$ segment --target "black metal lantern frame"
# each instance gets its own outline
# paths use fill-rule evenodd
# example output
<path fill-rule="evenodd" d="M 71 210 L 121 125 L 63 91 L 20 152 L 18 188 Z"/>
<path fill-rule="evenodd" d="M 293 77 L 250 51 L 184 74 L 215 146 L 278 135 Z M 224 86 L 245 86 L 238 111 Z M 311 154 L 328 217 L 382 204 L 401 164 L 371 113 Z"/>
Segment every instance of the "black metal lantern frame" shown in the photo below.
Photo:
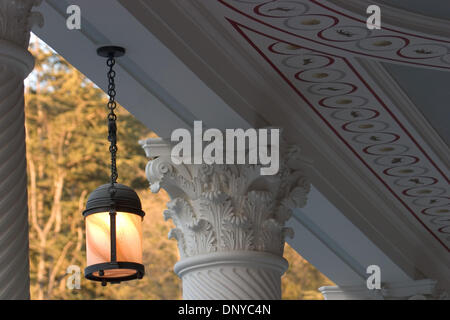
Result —
<path fill-rule="evenodd" d="M 145 214 L 142 210 L 140 199 L 134 190 L 124 185 L 117 183 L 118 174 L 116 165 L 117 139 L 117 128 L 116 123 L 117 117 L 114 112 L 117 106 L 115 100 L 116 91 L 114 79 L 116 74 L 113 68 L 115 64 L 115 58 L 125 55 L 125 49 L 121 47 L 111 46 L 102 47 L 97 50 L 98 55 L 107 58 L 108 74 L 108 92 L 109 98 L 108 107 L 109 111 L 108 118 L 108 139 L 111 143 L 109 148 L 111 155 L 111 183 L 103 185 L 98 188 L 91 193 L 87 201 L 86 210 L 82 213 L 85 218 L 92 214 L 109 212 L 110 242 L 110 261 L 108 262 L 90 265 L 85 268 L 85 277 L 90 280 L 102 282 L 104 286 L 109 282 L 114 283 L 136 279 L 141 279 L 145 273 L 145 269 L 143 265 L 135 262 L 117 261 L 117 238 L 116 217 L 118 212 L 139 215 L 142 219 Z M 104 271 L 113 270 L 135 270 L 134 274 L 123 276 L 106 276 Z"/>

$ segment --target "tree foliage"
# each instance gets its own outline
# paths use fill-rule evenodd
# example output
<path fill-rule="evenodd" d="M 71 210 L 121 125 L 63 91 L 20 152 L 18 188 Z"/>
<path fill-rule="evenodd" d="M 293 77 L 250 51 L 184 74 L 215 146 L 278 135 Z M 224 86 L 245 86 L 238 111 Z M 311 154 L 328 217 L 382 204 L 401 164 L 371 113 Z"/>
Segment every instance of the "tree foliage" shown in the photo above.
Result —
<path fill-rule="evenodd" d="M 30 242 L 30 262 L 31 294 L 34 299 L 181 299 L 181 282 L 173 272 L 173 266 L 178 259 L 176 242 L 166 238 L 171 224 L 163 221 L 162 213 L 169 196 L 163 192 L 153 196 L 148 190 L 144 170 L 147 159 L 137 141 L 153 134 L 121 107 L 118 112 L 118 160 L 119 182 L 133 187 L 141 198 L 146 216 L 144 220 L 144 262 L 147 274 L 143 280 L 101 287 L 99 283 L 94 283 L 82 278 L 81 289 L 70 290 L 65 286 L 69 275 L 65 272 L 70 265 L 77 265 L 83 270 L 85 265 L 84 223 L 81 213 L 84 207 L 88 193 L 100 185 L 108 182 L 110 159 L 108 149 L 105 94 L 62 58 L 37 40 L 30 45 L 30 50 L 36 58 L 36 67 L 29 79 L 26 91 L 26 115 Z M 329 283 L 327 279 L 287 246 L 286 254 L 292 265 L 283 279 L 283 297 L 288 299 L 311 298 L 320 298 L 316 290 L 319 286 Z"/>

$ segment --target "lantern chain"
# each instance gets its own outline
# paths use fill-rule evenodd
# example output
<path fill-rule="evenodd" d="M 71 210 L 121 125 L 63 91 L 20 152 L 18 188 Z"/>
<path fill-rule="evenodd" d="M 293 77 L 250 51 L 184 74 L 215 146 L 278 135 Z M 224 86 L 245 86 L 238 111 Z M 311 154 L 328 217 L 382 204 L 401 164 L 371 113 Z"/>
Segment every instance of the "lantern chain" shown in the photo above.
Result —
<path fill-rule="evenodd" d="M 117 117 L 114 111 L 116 110 L 117 104 L 115 100 L 116 92 L 115 84 L 115 80 L 116 72 L 112 69 L 115 65 L 115 61 L 114 56 L 111 55 L 107 60 L 107 65 L 109 69 L 107 76 L 108 76 L 108 92 L 109 100 L 107 105 L 109 110 L 108 119 L 108 140 L 110 141 L 110 145 L 109 149 L 111 154 L 111 183 L 110 192 L 112 196 L 116 193 L 115 184 L 117 181 L 118 175 L 116 163 L 116 156 L 118 148 L 117 145 L 117 127 L 116 123 Z"/>

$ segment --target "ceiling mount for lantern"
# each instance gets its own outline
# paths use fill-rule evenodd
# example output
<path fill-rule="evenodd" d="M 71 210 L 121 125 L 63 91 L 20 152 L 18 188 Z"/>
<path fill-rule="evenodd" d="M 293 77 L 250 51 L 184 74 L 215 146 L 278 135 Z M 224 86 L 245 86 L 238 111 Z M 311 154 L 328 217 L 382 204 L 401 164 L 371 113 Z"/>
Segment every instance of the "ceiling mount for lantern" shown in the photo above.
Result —
<path fill-rule="evenodd" d="M 116 46 L 104 46 L 97 49 L 97 53 L 99 56 L 107 58 L 112 57 L 117 58 L 122 56 L 125 55 L 126 50 L 122 47 Z"/>
<path fill-rule="evenodd" d="M 109 100 L 107 105 L 109 110 L 108 118 L 108 140 L 110 144 L 109 150 L 111 154 L 111 182 L 101 186 L 91 193 L 87 202 L 86 209 L 83 213 L 86 224 L 86 238 L 87 266 L 85 270 L 85 277 L 90 280 L 99 281 L 104 285 L 108 282 L 113 283 L 142 278 L 146 272 L 142 262 L 142 221 L 145 214 L 142 210 L 140 199 L 134 190 L 124 185 L 116 183 L 118 176 L 116 164 L 117 142 L 117 128 L 116 123 L 117 117 L 114 111 L 117 106 L 115 99 L 116 92 L 114 67 L 116 58 L 125 55 L 125 48 L 114 46 L 107 46 L 97 49 L 98 56 L 107 57 L 108 75 L 108 90 Z"/>

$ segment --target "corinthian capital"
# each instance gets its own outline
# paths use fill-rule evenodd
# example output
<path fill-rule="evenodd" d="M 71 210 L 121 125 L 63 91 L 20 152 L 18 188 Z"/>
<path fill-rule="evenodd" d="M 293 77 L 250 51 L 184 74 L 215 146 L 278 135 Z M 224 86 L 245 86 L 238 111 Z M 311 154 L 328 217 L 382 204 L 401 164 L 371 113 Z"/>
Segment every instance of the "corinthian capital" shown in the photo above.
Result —
<path fill-rule="evenodd" d="M 171 199 L 164 214 L 166 219 L 173 219 L 175 227 L 168 236 L 177 239 L 181 257 L 185 258 L 209 253 L 233 251 L 253 251 L 273 254 L 282 257 L 286 236 L 292 236 L 294 231 L 285 227 L 285 223 L 290 217 L 294 208 L 303 207 L 306 203 L 308 193 L 310 189 L 310 183 L 305 174 L 306 160 L 301 156 L 299 148 L 285 144 L 280 146 L 280 169 L 276 175 L 266 176 L 260 174 L 261 165 L 208 165 L 202 164 L 198 165 L 188 164 L 174 165 L 171 160 L 171 144 L 161 139 L 150 139 L 141 142 L 150 160 L 146 168 L 146 173 L 152 192 L 157 192 L 163 187 L 169 194 Z"/>
<path fill-rule="evenodd" d="M 32 6 L 38 6 L 43 0 L 0 0 L 0 40 L 9 41 L 16 44 L 21 47 L 26 49 L 28 46 L 31 28 L 36 24 L 42 26 L 43 22 L 43 19 L 41 14 L 37 12 L 32 12 Z"/>

